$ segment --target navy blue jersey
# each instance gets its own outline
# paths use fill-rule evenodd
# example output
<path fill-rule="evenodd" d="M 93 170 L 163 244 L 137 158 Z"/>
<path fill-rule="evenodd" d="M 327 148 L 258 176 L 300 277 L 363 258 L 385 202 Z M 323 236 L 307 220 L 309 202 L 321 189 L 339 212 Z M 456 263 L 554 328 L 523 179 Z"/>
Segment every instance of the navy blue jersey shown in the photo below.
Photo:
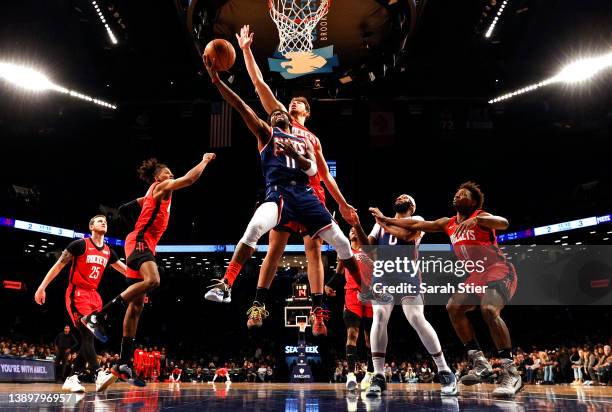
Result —
<path fill-rule="evenodd" d="M 271 129 L 271 139 L 261 151 L 261 164 L 266 186 L 268 188 L 275 185 L 283 186 L 292 185 L 308 185 L 309 178 L 305 172 L 301 170 L 296 160 L 289 157 L 279 152 L 278 143 L 285 145 L 292 144 L 296 152 L 302 155 L 306 156 L 307 152 L 307 144 L 305 140 L 294 135 L 283 132 L 281 129 L 275 127 Z"/>

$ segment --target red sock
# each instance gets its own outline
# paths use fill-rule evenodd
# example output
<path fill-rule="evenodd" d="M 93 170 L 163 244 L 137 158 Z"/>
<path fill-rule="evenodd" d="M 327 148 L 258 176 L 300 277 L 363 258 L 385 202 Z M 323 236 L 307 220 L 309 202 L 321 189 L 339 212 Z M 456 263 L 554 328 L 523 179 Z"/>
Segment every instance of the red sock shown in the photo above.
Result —
<path fill-rule="evenodd" d="M 230 262 L 226 270 L 224 277 L 227 281 L 228 285 L 231 287 L 233 284 L 236 278 L 239 274 L 241 270 L 242 266 L 241 264 L 231 261 L 233 262 Z"/>

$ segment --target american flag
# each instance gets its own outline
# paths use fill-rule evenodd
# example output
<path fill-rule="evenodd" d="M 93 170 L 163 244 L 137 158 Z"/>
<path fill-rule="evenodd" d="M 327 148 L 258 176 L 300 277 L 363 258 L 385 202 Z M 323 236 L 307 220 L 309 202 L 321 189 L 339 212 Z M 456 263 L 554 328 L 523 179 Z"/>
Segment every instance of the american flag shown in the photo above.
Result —
<path fill-rule="evenodd" d="M 231 147 L 232 118 L 232 107 L 226 102 L 211 102 L 210 123 L 210 147 L 214 148 Z"/>

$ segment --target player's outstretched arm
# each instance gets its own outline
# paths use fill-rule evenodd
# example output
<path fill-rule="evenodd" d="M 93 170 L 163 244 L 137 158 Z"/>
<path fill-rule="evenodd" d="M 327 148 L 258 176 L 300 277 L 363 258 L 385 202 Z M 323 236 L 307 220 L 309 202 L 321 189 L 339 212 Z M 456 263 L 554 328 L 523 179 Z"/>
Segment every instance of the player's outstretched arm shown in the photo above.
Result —
<path fill-rule="evenodd" d="M 419 238 L 421 234 L 420 230 L 412 229 L 407 229 L 402 227 L 384 223 L 385 222 L 380 222 L 381 227 L 384 228 L 386 232 L 393 236 L 406 242 L 411 242 Z"/>
<path fill-rule="evenodd" d="M 176 179 L 168 179 L 158 184 L 155 188 L 153 195 L 155 199 L 165 198 L 168 193 L 173 191 L 193 185 L 200 177 L 207 165 L 217 157 L 214 153 L 205 153 L 200 162 L 183 176 Z"/>
<path fill-rule="evenodd" d="M 235 93 L 219 78 L 217 71 L 213 68 L 214 62 L 205 56 L 204 63 L 212 82 L 217 88 L 222 96 L 234 109 L 238 111 L 248 128 L 255 136 L 258 140 L 258 147 L 261 151 L 271 138 L 271 129 L 269 125 L 258 117 L 256 113 Z"/>
<path fill-rule="evenodd" d="M 250 32 L 250 25 L 244 25 L 236 36 L 239 45 L 242 51 L 248 73 L 251 80 L 256 89 L 256 91 L 264 108 L 268 114 L 277 109 L 280 109 L 286 112 L 287 110 L 285 106 L 275 97 L 270 88 L 265 82 L 250 47 L 253 41 L 254 33 Z"/>
<path fill-rule="evenodd" d="M 111 263 L 111 267 L 112 267 L 117 271 L 121 273 L 122 275 L 126 276 L 127 274 L 127 268 L 126 264 L 119 260 L 112 264 Z"/>
<path fill-rule="evenodd" d="M 487 229 L 504 230 L 508 228 L 509 224 L 508 220 L 500 216 L 495 216 L 486 212 L 482 212 L 474 217 L 465 220 L 457 226 L 454 232 L 454 236 L 460 236 L 466 231 L 471 228 L 475 226 L 479 226 Z"/>
<path fill-rule="evenodd" d="M 66 250 L 64 250 L 59 258 L 47 273 L 37 290 L 35 294 L 34 298 L 37 304 L 41 305 L 45 303 L 46 297 L 46 288 L 57 276 L 65 266 L 73 257 L 71 253 Z"/>
<path fill-rule="evenodd" d="M 448 224 L 449 218 L 443 218 L 433 221 L 426 221 L 410 218 L 403 218 L 401 219 L 385 217 L 379 209 L 375 208 L 368 208 L 379 224 L 394 226 L 411 230 L 417 230 L 427 232 L 443 232 Z"/>

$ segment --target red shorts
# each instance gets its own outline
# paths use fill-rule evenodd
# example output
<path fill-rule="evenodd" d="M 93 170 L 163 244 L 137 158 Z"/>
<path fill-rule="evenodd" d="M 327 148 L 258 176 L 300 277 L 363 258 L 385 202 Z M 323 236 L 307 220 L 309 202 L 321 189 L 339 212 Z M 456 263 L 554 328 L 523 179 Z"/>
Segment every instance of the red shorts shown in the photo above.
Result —
<path fill-rule="evenodd" d="M 481 273 L 474 272 L 469 275 L 464 283 L 476 286 L 486 286 L 490 288 L 494 288 L 500 292 L 507 302 L 514 296 L 517 286 L 517 275 L 514 266 L 511 264 L 495 264 Z M 483 293 L 475 293 L 480 297 L 482 297 Z"/>
<path fill-rule="evenodd" d="M 363 317 L 372 318 L 373 316 L 372 304 L 365 304 L 360 301 L 357 296 L 359 291 L 355 289 L 345 289 L 345 310 L 349 311 L 356 315 L 360 318 L 365 318 Z"/>
<path fill-rule="evenodd" d="M 76 327 L 81 317 L 82 317 L 98 311 L 102 309 L 102 299 L 95 289 L 83 289 L 71 284 L 69 284 L 66 294 L 66 307 L 71 320 Z"/>
<path fill-rule="evenodd" d="M 156 244 L 146 237 L 141 241 L 137 241 L 137 232 L 132 232 L 126 238 L 124 247 L 125 251 L 127 271 L 126 276 L 127 278 L 138 279 L 143 279 L 139 272 L 140 267 L 144 262 L 151 261 L 155 262 L 155 252 Z"/>

